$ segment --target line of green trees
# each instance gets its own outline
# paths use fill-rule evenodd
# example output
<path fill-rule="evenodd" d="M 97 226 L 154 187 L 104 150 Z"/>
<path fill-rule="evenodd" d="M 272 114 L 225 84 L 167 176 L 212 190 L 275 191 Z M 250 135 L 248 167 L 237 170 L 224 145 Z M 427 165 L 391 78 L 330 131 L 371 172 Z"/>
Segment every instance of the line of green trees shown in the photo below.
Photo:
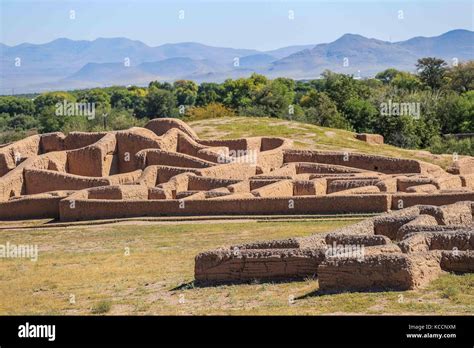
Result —
<path fill-rule="evenodd" d="M 143 125 L 149 118 L 164 117 L 175 117 L 191 119 L 199 119 L 237 115 L 244 116 L 283 118 L 323 126 L 362 132 L 383 134 L 387 143 L 406 148 L 427 148 L 436 152 L 455 152 L 474 155 L 471 139 L 445 141 L 441 134 L 474 133 L 474 60 L 448 67 L 444 60 L 431 57 L 417 60 L 417 74 L 388 69 L 369 79 L 357 79 L 352 76 L 327 71 L 322 74 L 322 78 L 308 81 L 297 81 L 287 78 L 269 79 L 262 75 L 254 74 L 247 78 L 229 79 L 222 83 L 197 83 L 183 79 L 173 83 L 154 81 L 147 87 L 113 87 L 63 92 L 49 92 L 32 97 L 18 96 L 0 96 L 0 131 L 2 144 L 35 132 L 72 131 L 93 131 L 119 129 Z M 89 103 L 95 106 L 95 117 L 87 117 L 66 113 L 58 115 L 57 108 L 60 103 Z"/>

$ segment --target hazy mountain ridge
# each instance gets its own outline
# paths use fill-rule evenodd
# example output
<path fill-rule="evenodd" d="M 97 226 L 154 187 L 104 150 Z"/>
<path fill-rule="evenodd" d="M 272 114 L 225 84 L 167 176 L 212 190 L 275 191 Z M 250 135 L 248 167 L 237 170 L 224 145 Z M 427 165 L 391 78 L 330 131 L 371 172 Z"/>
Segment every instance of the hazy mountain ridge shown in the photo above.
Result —
<path fill-rule="evenodd" d="M 145 84 L 151 80 L 158 79 L 162 80 L 191 79 L 198 81 L 222 81 L 227 78 L 235 78 L 257 72 L 271 77 L 284 76 L 295 78 L 317 78 L 325 69 L 364 76 L 371 76 L 380 71 L 389 67 L 412 71 L 418 58 L 429 56 L 440 57 L 450 62 L 455 58 L 461 61 L 474 59 L 474 32 L 466 30 L 454 30 L 435 37 L 415 37 L 405 41 L 391 42 L 368 38 L 355 34 L 346 34 L 331 43 L 291 46 L 269 51 L 215 47 L 193 42 L 177 43 L 151 47 L 140 41 L 123 38 L 101 38 L 91 41 L 60 38 L 45 44 L 30 44 L 26 43 L 14 46 L 1 45 L 0 76 L 2 83 L 0 93 L 7 94 L 14 87 L 17 93 L 25 90 L 66 89 L 91 87 L 115 84 Z M 14 64 L 19 57 L 22 63 L 19 67 Z"/>

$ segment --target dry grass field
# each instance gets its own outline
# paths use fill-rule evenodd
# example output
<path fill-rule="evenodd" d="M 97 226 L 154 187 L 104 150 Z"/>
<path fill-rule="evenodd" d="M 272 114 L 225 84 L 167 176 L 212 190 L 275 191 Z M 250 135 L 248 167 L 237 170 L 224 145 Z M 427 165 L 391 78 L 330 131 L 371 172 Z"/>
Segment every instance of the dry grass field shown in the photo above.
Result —
<path fill-rule="evenodd" d="M 199 252 L 224 245 L 260 240 L 301 236 L 327 231 L 360 220 L 354 219 L 334 220 L 322 219 L 310 221 L 215 221 L 211 223 L 203 221 L 172 223 L 133 222 L 40 229 L 5 229 L 0 231 L 0 244 L 37 244 L 40 251 L 37 262 L 26 259 L 0 259 L 0 314 L 67 314 L 201 315 L 266 315 L 289 314 L 317 315 L 350 314 L 474 314 L 474 274 L 459 275 L 447 274 L 434 281 L 426 289 L 404 292 L 346 293 L 331 295 L 318 294 L 318 280 L 312 279 L 282 283 L 255 283 L 196 288 L 193 283 L 194 256 Z M 21 223 L 0 223 L 3 228 Z M 31 221 L 22 226 L 32 226 Z"/>

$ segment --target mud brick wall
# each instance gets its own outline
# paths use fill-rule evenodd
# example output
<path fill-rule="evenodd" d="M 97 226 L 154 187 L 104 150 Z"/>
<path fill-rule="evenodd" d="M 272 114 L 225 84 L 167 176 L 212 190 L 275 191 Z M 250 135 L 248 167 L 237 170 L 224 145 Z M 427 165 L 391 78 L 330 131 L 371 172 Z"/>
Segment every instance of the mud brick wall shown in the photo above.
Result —
<path fill-rule="evenodd" d="M 0 148 L 0 176 L 4 175 L 14 168 L 26 159 L 33 156 L 40 154 L 40 135 L 34 135 L 26 138 L 13 143 L 4 147 Z"/>
<path fill-rule="evenodd" d="M 474 200 L 474 192 L 460 192 L 458 193 L 449 193 L 427 194 L 429 195 L 419 193 L 415 194 L 408 194 L 398 193 L 392 195 L 392 202 L 391 209 L 395 210 L 399 209 L 400 202 L 401 200 L 402 208 L 421 204 L 432 205 L 438 205 L 438 206 L 455 203 L 461 201 L 470 201 Z"/>
<path fill-rule="evenodd" d="M 420 162 L 415 160 L 403 159 L 380 156 L 352 153 L 321 151 L 299 150 L 286 150 L 284 153 L 284 162 L 314 162 L 353 167 L 366 170 L 375 171 L 389 174 L 396 173 L 421 173 L 421 169 Z"/>
<path fill-rule="evenodd" d="M 260 279 L 273 279 L 271 280 L 294 278 L 300 278 L 314 275 L 318 265 L 324 259 L 324 252 L 321 250 L 310 250 L 288 249 L 283 250 L 277 249 L 255 250 L 223 250 L 216 253 L 209 254 L 203 253 L 197 256 L 195 262 L 195 279 L 199 282 L 217 281 L 224 282 L 228 281 Z"/>
<path fill-rule="evenodd" d="M 187 202 L 182 209 L 179 200 L 164 201 L 160 200 L 154 201 L 142 200 L 137 201 L 75 200 L 76 209 L 68 209 L 69 203 L 67 198 L 61 204 L 61 221 L 123 217 L 152 216 L 206 215 L 224 215 L 229 214 L 242 215 L 265 214 L 299 214 L 366 213 L 383 212 L 388 209 L 389 201 L 389 195 L 381 195 L 321 197 L 317 196 L 313 197 L 305 196 L 286 198 L 221 199 L 217 202 L 213 200 L 195 200 Z"/>
<path fill-rule="evenodd" d="M 345 259 L 343 258 L 332 261 L 326 261 L 319 265 L 317 271 L 319 282 L 320 291 L 349 290 L 410 290 L 418 288 L 436 278 L 441 272 L 441 268 L 439 263 L 439 259 L 435 254 L 429 255 L 407 254 L 379 254 L 366 256 L 362 261 L 352 258 Z"/>
<path fill-rule="evenodd" d="M 0 219 L 5 220 L 39 219 L 40 218 L 59 218 L 59 202 L 68 194 L 63 194 L 58 196 L 44 195 L 33 196 L 20 198 L 6 202 L 0 202 Z"/>

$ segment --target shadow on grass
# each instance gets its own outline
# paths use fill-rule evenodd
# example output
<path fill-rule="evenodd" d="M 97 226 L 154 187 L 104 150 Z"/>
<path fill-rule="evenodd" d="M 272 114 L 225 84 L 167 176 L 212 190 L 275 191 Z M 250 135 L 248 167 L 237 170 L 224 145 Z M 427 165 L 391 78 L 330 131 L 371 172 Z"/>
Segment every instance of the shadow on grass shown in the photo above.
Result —
<path fill-rule="evenodd" d="M 245 285 L 275 284 L 281 284 L 288 283 L 296 281 L 304 281 L 308 278 L 300 278 L 269 279 L 268 280 L 262 279 L 244 280 L 222 281 L 196 281 L 196 280 L 184 283 L 181 284 L 169 290 L 170 291 L 187 290 L 197 288 L 212 288 L 222 286 Z"/>
<path fill-rule="evenodd" d="M 298 297 L 295 297 L 294 300 L 301 300 L 310 298 L 314 297 L 318 297 L 330 295 L 345 294 L 356 294 L 354 293 L 363 294 L 377 293 L 388 292 L 394 292 L 407 291 L 402 289 L 386 288 L 370 288 L 366 289 L 345 289 L 321 290 L 319 289 Z"/>

